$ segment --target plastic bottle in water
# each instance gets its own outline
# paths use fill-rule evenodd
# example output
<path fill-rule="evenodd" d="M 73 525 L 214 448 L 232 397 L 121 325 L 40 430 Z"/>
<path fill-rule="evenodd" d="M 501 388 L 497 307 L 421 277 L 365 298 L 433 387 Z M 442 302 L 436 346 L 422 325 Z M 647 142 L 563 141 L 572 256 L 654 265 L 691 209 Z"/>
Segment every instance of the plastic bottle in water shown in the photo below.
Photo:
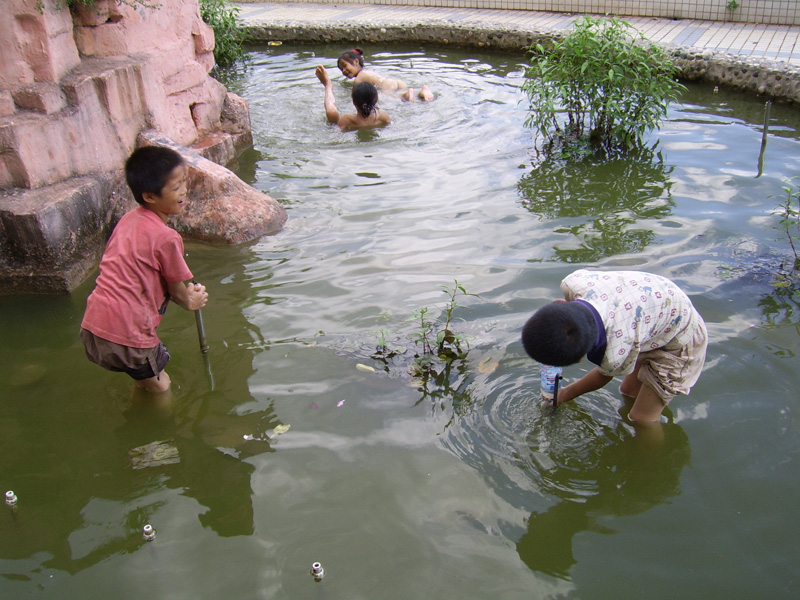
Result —
<path fill-rule="evenodd" d="M 545 400 L 552 400 L 558 383 L 557 382 L 562 378 L 563 368 L 545 365 L 540 365 L 540 372 L 541 394 Z"/>

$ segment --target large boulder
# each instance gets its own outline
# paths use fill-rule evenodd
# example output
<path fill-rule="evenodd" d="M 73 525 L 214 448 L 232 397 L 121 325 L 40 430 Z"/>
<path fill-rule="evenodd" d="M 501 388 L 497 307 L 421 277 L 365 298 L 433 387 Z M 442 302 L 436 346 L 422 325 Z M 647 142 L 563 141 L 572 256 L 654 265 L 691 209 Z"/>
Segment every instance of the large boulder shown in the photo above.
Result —
<path fill-rule="evenodd" d="M 188 167 L 189 203 L 182 213 L 173 219 L 172 226 L 185 237 L 215 243 L 237 244 L 279 231 L 287 219 L 285 209 L 270 196 L 253 188 L 245 183 L 229 170 L 205 158 L 190 148 L 183 147 L 156 132 L 150 131 L 139 135 L 139 145 L 154 145 L 170 147 L 182 155 Z"/>

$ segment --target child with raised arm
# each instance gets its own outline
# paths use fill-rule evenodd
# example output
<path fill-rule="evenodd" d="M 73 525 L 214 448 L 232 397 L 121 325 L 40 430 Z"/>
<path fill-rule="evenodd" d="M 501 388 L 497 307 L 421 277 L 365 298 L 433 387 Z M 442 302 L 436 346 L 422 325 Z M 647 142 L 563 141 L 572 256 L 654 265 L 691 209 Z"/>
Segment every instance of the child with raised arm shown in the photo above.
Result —
<path fill-rule="evenodd" d="M 604 271 L 578 270 L 566 277 L 561 284 L 564 300 L 557 300 L 539 309 L 525 324 L 522 331 L 522 343 L 527 353 L 535 360 L 545 365 L 566 366 L 579 362 L 584 355 L 597 366 L 582 378 L 561 388 L 558 394 L 558 404 L 568 402 L 581 395 L 601 388 L 616 376 L 624 376 L 620 390 L 625 395 L 635 399 L 628 417 L 635 421 L 657 421 L 665 407 L 676 394 L 688 394 L 700 375 L 706 355 L 707 334 L 704 322 L 686 294 L 672 281 L 662 276 L 636 271 Z"/>
<path fill-rule="evenodd" d="M 185 283 L 193 278 L 184 258 L 184 247 L 180 235 L 166 224 L 170 216 L 180 214 L 187 199 L 186 169 L 182 156 L 173 150 L 160 147 L 143 147 L 134 151 L 125 163 L 126 180 L 139 206 L 122 217 L 110 237 L 99 267 L 100 271 L 95 288 L 88 298 L 86 310 L 81 325 L 81 336 L 88 359 L 111 371 L 124 372 L 134 379 L 136 386 L 153 393 L 168 391 L 171 381 L 164 368 L 171 357 L 155 332 L 171 299 L 186 310 L 195 311 L 205 306 L 208 296 L 204 285 Z"/>
<path fill-rule="evenodd" d="M 422 101 L 433 101 L 433 95 L 427 85 L 423 85 L 419 92 L 415 95 L 414 90 L 401 81 L 396 79 L 384 78 L 376 72 L 364 68 L 363 51 L 359 48 L 354 48 L 343 53 L 338 60 L 337 65 L 339 69 L 346 78 L 353 79 L 355 83 L 370 82 L 384 92 L 398 94 L 403 100 L 412 101 L 417 97 Z"/>
<path fill-rule="evenodd" d="M 318 78 L 323 84 L 325 88 L 324 103 L 327 120 L 332 124 L 336 124 L 343 130 L 348 130 L 387 125 L 392 121 L 386 111 L 377 107 L 378 97 L 378 92 L 374 85 L 368 82 L 357 83 L 352 89 L 352 100 L 357 112 L 353 114 L 340 114 L 336 107 L 332 84 L 324 66 L 319 65 L 315 72 Z"/>

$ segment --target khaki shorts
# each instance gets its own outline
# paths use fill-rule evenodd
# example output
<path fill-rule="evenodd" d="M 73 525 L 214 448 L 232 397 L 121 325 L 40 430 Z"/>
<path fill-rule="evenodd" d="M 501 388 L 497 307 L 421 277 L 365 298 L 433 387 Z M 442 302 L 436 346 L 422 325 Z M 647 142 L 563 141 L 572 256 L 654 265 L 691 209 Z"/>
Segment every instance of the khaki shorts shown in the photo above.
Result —
<path fill-rule="evenodd" d="M 641 353 L 636 362 L 641 365 L 638 374 L 639 381 L 653 389 L 659 396 L 664 404 L 668 404 L 673 397 L 679 394 L 688 394 L 691 388 L 699 378 L 704 364 L 707 346 L 707 331 L 704 323 L 700 321 L 692 340 L 685 346 L 676 350 L 656 350 L 649 352 Z"/>
<path fill-rule="evenodd" d="M 106 369 L 115 372 L 125 372 L 135 380 L 142 380 L 151 378 L 160 374 L 165 368 L 171 358 L 165 346 L 161 343 L 154 348 L 133 348 L 114 343 L 96 336 L 91 332 L 82 328 L 80 334 L 88 359 Z"/>

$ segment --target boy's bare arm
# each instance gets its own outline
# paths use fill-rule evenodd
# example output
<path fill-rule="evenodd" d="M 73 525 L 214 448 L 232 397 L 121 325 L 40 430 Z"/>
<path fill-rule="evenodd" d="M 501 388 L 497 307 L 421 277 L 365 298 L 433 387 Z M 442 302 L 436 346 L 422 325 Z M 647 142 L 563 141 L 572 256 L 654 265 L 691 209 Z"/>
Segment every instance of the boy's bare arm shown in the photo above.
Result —
<path fill-rule="evenodd" d="M 208 294 L 204 285 L 196 283 L 172 282 L 168 282 L 167 285 L 171 300 L 186 310 L 195 311 L 205 306 L 208 298 Z"/>
<path fill-rule="evenodd" d="M 568 402 L 581 395 L 602 388 L 614 378 L 602 374 L 596 366 L 580 379 L 559 389 L 558 396 L 558 405 Z"/>

